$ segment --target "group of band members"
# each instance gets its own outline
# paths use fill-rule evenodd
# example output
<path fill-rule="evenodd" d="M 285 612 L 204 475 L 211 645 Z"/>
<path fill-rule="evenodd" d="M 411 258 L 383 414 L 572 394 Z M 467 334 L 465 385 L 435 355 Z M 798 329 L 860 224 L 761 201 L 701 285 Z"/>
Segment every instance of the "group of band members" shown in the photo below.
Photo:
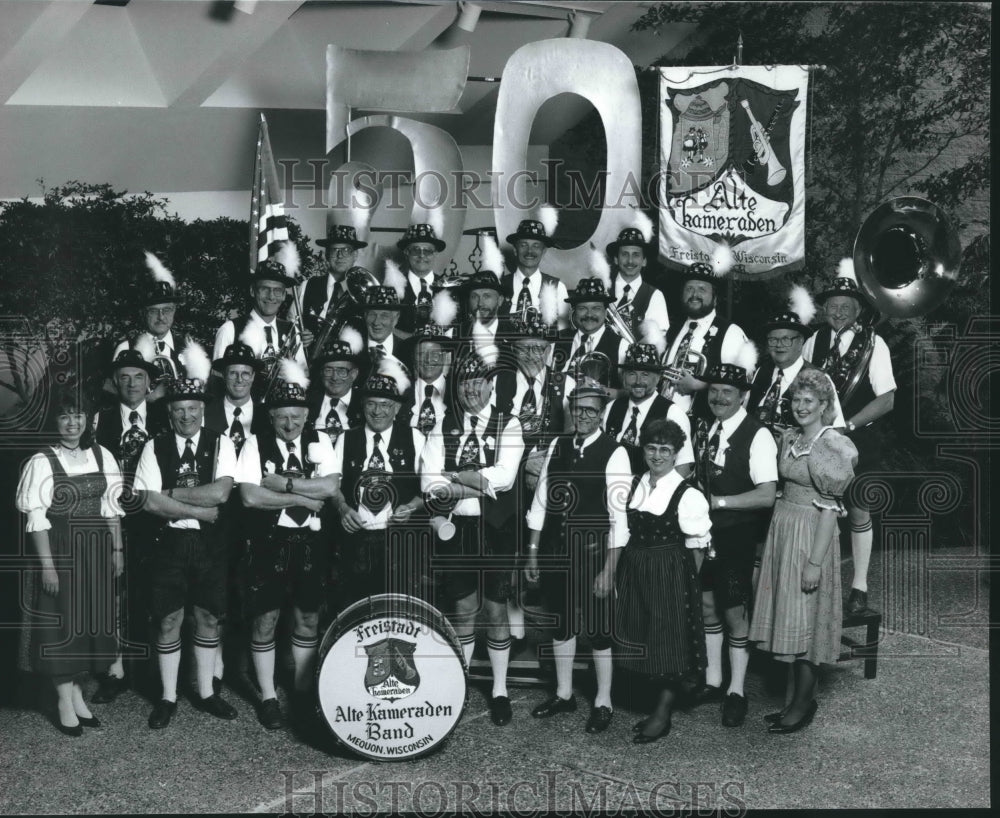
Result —
<path fill-rule="evenodd" d="M 681 273 L 681 321 L 669 326 L 663 294 L 641 278 L 654 247 L 650 219 L 638 212 L 572 291 L 540 269 L 555 226 L 545 212 L 508 235 L 518 266 L 509 273 L 497 246 L 486 239 L 481 269 L 458 286 L 436 266 L 444 244 L 432 224 L 412 224 L 398 244 L 408 271 L 391 266 L 358 295 L 348 286 L 362 242 L 353 227 L 329 221 L 324 246 L 329 274 L 308 279 L 296 295 L 301 325 L 278 316 L 297 283 L 287 265 L 268 258 L 253 273 L 251 310 L 218 328 L 211 358 L 193 342 L 181 349 L 171 329 L 178 304 L 176 281 L 153 256 L 146 256 L 154 280 L 143 316 L 147 331 L 115 348 L 108 385 L 115 397 L 97 413 L 90 449 L 88 406 L 67 397 L 57 411 L 61 443 L 35 456 L 22 475 L 17 497 L 44 569 L 35 597 L 54 594 L 53 554 L 67 549 L 66 524 L 76 510 L 53 508 L 51 487 L 94 471 L 80 508 L 111 521 L 107 570 L 125 576 L 115 607 L 115 647 L 87 665 L 100 676 L 94 703 L 112 702 L 143 667 L 129 657 L 153 643 L 160 690 L 148 726 L 165 729 L 176 711 L 183 613 L 192 609 L 197 709 L 226 720 L 238 713 L 222 696 L 223 641 L 231 658 L 249 644 L 261 725 L 274 730 L 286 722 L 275 688 L 276 636 L 281 616 L 291 616 L 292 711 L 307 715 L 321 623 L 363 596 L 393 591 L 427 598 L 448 615 L 469 663 L 482 624 L 492 673 L 491 718 L 500 727 L 513 718 L 506 684 L 511 642 L 508 602 L 516 605 L 523 582 L 538 589 L 552 628 L 556 689 L 531 715 L 540 719 L 577 710 L 571 675 L 579 635 L 591 647 L 598 689 L 584 729 L 602 733 L 611 723 L 613 667 L 643 676 L 660 692 L 654 712 L 635 727 L 637 744 L 667 735 L 675 702 L 720 702 L 723 725 L 740 726 L 749 709 L 744 687 L 750 640 L 789 664 L 792 695 L 783 711 L 766 717 L 771 732 L 794 732 L 813 719 L 817 663 L 835 660 L 842 613 L 836 519 L 849 506 L 855 572 L 846 610 L 864 611 L 872 526 L 866 510 L 847 490 L 855 475 L 878 464 L 879 419 L 891 410 L 894 382 L 887 347 L 859 318 L 869 303 L 848 269 L 816 298 L 826 305 L 827 324 L 813 332 L 814 302 L 800 286 L 793 289 L 788 308 L 764 324 L 764 360 L 742 330 L 716 310 L 730 258 L 695 263 Z M 26 654 L 25 667 L 51 675 L 59 693 L 59 728 L 69 736 L 96 722 L 60 664 Z M 729 684 L 724 688 L 722 652 L 728 634 Z M 41 537 L 51 519 L 60 536 Z"/>

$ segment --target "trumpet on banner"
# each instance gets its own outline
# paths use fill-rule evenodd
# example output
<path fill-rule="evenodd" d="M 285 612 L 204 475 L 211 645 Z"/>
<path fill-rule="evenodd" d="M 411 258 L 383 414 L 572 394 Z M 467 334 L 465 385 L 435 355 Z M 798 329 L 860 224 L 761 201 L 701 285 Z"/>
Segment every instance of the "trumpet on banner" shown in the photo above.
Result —
<path fill-rule="evenodd" d="M 783 181 L 787 173 L 785 169 L 777 158 L 770 143 L 768 135 L 754 115 L 747 100 L 743 99 L 739 102 L 745 110 L 750 120 L 750 131 L 753 142 L 753 146 L 757 161 L 761 165 L 767 167 L 767 184 L 773 186 Z"/>

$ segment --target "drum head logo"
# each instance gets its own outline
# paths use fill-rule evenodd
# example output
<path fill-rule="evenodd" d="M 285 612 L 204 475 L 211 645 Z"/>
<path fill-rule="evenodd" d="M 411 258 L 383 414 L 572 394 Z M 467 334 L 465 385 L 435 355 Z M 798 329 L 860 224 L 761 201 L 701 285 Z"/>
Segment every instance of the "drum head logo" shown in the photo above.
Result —
<path fill-rule="evenodd" d="M 393 638 L 388 638 L 364 647 L 369 660 L 365 676 L 365 686 L 371 695 L 391 702 L 407 697 L 416 691 L 420 683 L 420 677 L 414 661 L 415 643 Z"/>

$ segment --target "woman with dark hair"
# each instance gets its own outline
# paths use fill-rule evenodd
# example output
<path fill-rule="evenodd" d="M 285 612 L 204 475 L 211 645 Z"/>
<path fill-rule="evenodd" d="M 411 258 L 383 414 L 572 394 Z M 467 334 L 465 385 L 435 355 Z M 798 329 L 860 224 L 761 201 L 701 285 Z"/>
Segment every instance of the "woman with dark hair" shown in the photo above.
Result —
<path fill-rule="evenodd" d="M 808 725 L 818 709 L 815 697 L 818 664 L 836 662 L 839 657 L 842 615 L 837 518 L 846 514 L 841 499 L 853 477 L 858 451 L 849 439 L 832 428 L 835 395 L 831 381 L 823 371 L 803 369 L 788 387 L 792 413 L 799 428 L 785 431 L 780 440 L 778 470 L 784 481 L 782 495 L 776 502 L 764 549 L 749 637 L 790 667 L 791 699 L 782 711 L 765 716 L 771 733 L 792 733 Z"/>
<path fill-rule="evenodd" d="M 633 480 L 626 507 L 630 536 L 618 566 L 617 635 L 622 647 L 617 656 L 621 668 L 649 678 L 660 693 L 655 711 L 635 726 L 637 745 L 652 742 L 669 733 L 673 706 L 680 690 L 699 681 L 707 663 L 701 608 L 701 589 L 698 577 L 704 550 L 710 543 L 709 505 L 703 495 L 684 480 L 674 468 L 677 454 L 685 442 L 685 433 L 671 420 L 656 420 L 644 427 L 639 441 L 648 471 Z"/>
<path fill-rule="evenodd" d="M 21 669 L 50 677 L 58 695 L 57 728 L 68 736 L 80 736 L 83 726 L 100 726 L 84 702 L 78 678 L 83 672 L 104 670 L 116 655 L 113 578 L 121 575 L 123 564 L 119 500 L 122 484 L 118 463 L 108 451 L 90 440 L 94 410 L 85 400 L 69 391 L 56 395 L 51 408 L 58 442 L 33 455 L 24 467 L 17 490 L 16 505 L 27 517 L 26 533 L 40 562 L 40 570 L 27 572 L 23 594 L 25 617 L 21 653 Z"/>

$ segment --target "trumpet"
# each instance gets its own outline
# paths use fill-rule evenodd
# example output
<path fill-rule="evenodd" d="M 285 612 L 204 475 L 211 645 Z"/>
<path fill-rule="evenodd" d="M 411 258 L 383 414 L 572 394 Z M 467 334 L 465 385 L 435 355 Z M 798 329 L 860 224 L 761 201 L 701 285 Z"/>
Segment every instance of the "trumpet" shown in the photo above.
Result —
<path fill-rule="evenodd" d="M 663 374 L 666 381 L 661 390 L 661 395 L 666 398 L 672 400 L 675 394 L 676 382 L 687 375 L 698 377 L 704 374 L 707 368 L 707 357 L 700 352 L 688 349 L 682 362 L 676 360 L 670 365 L 664 367 Z"/>

